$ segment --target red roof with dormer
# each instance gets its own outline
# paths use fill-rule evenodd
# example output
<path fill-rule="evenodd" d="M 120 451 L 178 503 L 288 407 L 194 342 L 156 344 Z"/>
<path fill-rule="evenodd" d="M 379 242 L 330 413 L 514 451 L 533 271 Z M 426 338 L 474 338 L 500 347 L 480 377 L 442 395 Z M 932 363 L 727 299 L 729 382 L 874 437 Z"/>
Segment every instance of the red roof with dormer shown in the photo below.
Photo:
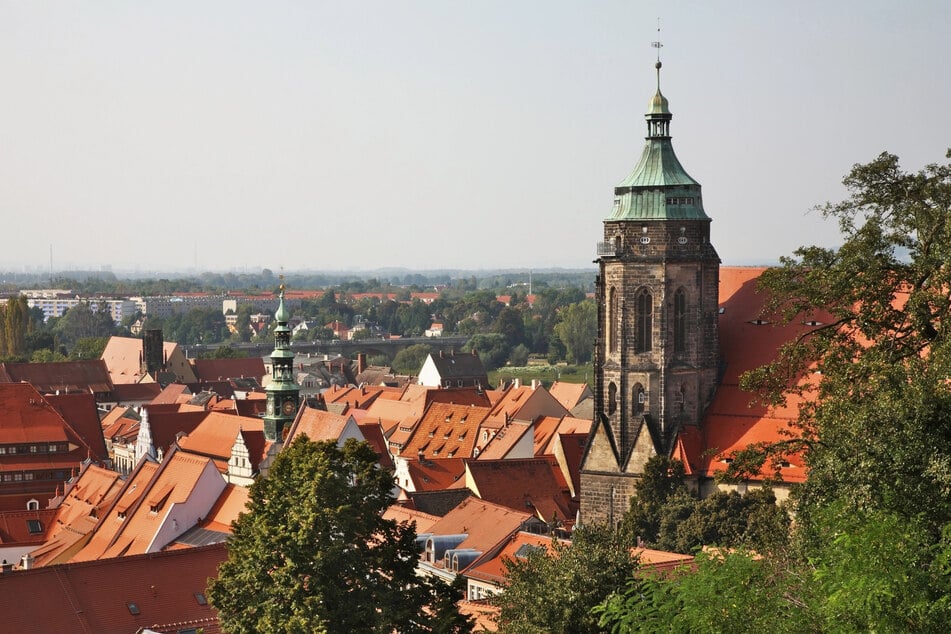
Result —
<path fill-rule="evenodd" d="M 721 267 L 720 272 L 720 306 L 719 329 L 720 355 L 725 370 L 713 400 L 708 408 L 701 427 L 686 427 L 679 433 L 672 456 L 683 461 L 689 474 L 708 477 L 727 469 L 733 454 L 752 445 L 787 439 L 797 417 L 801 399 L 792 395 L 785 406 L 769 407 L 753 404 L 754 395 L 739 388 L 739 379 L 744 372 L 771 362 L 780 346 L 815 327 L 806 324 L 813 316 L 787 325 L 770 324 L 763 313 L 766 296 L 756 290 L 758 279 L 765 269 L 761 267 Z M 807 473 L 801 455 L 791 454 L 781 458 L 777 466 L 783 482 L 803 482 Z M 767 465 L 761 472 L 761 478 L 776 478 L 773 466 Z M 817 321 L 823 321 L 823 316 L 816 316 Z"/>
<path fill-rule="evenodd" d="M 403 447 L 400 455 L 411 459 L 423 456 L 428 459 L 439 458 L 466 458 L 473 457 L 482 423 L 490 412 L 490 408 L 434 402 L 428 407 L 411 436 Z"/>

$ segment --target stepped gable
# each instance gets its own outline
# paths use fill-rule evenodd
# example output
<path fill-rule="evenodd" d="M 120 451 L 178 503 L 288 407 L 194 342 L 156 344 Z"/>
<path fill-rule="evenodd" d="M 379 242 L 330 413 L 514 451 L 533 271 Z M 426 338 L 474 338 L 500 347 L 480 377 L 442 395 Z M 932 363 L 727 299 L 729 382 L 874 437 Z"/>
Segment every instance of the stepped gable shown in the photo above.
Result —
<path fill-rule="evenodd" d="M 160 407 L 147 406 L 146 409 L 148 413 L 148 419 L 151 430 L 152 443 L 156 449 L 167 453 L 179 434 L 191 434 L 194 430 L 210 413 L 201 408 L 194 411 L 187 411 L 167 410 Z"/>
<path fill-rule="evenodd" d="M 228 461 L 231 457 L 234 444 L 239 433 L 248 449 L 252 470 L 256 472 L 265 455 L 267 446 L 263 431 L 263 419 L 238 416 L 222 412 L 212 411 L 188 434 L 179 438 L 178 443 L 181 450 L 213 459 L 220 472 L 224 473 L 228 471 Z"/>

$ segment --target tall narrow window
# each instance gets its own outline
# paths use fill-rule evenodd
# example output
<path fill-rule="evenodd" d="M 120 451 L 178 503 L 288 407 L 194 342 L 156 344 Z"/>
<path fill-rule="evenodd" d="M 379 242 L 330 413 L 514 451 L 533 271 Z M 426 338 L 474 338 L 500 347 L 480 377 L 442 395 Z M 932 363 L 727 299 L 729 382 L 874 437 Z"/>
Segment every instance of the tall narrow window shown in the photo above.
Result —
<path fill-rule="evenodd" d="M 674 346 L 675 353 L 684 353 L 686 349 L 686 294 L 683 288 L 679 288 L 675 293 L 674 298 L 673 324 Z"/>
<path fill-rule="evenodd" d="M 617 387 L 615 383 L 611 382 L 609 385 L 608 394 L 608 415 L 614 414 L 617 408 Z"/>
<path fill-rule="evenodd" d="M 619 324 L 618 299 L 616 291 L 612 286 L 609 292 L 609 308 L 608 321 L 609 319 L 608 334 L 609 340 L 608 344 L 610 352 L 618 352 L 620 347 L 619 342 Z"/>
<path fill-rule="evenodd" d="M 636 315 L 635 352 L 649 352 L 652 348 L 652 296 L 646 288 L 639 291 L 636 298 Z"/>

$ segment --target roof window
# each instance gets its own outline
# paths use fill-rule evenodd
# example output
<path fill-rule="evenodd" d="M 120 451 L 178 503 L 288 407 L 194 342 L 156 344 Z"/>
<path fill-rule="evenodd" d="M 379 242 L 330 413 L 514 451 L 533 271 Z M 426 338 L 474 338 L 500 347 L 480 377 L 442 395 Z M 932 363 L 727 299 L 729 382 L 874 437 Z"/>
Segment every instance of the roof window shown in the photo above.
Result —
<path fill-rule="evenodd" d="M 207 598 L 201 593 L 195 593 L 194 596 L 198 604 L 203 606 L 208 604 Z"/>
<path fill-rule="evenodd" d="M 768 320 L 762 320 L 764 319 L 756 318 L 758 319 L 750 320 L 748 323 L 755 325 L 766 325 L 770 323 Z"/>
<path fill-rule="evenodd" d="M 127 605 L 128 611 L 129 609 L 130 614 L 134 615 L 138 615 L 140 614 L 140 610 L 137 604 L 133 602 L 129 602 Z"/>
<path fill-rule="evenodd" d="M 33 519 L 26 520 L 29 533 L 32 535 L 41 534 L 43 531 L 41 520 Z"/>

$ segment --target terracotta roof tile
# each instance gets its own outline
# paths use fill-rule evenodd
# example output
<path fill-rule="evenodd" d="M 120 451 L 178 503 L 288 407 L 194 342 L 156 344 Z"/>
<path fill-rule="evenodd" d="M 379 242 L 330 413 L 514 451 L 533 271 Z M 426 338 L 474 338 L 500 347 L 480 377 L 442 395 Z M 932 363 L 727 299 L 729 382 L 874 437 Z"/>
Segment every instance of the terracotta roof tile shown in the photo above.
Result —
<path fill-rule="evenodd" d="M 548 388 L 549 393 L 566 409 L 570 411 L 586 398 L 593 398 L 593 395 L 589 387 L 584 383 L 571 383 L 556 381 Z"/>
<path fill-rule="evenodd" d="M 399 454 L 404 457 L 415 458 L 422 454 L 427 458 L 457 457 L 455 458 L 472 457 L 477 441 L 481 424 L 489 412 L 489 408 L 433 402 L 427 409 L 412 435 Z"/>
<path fill-rule="evenodd" d="M 567 489 L 556 479 L 554 471 L 558 467 L 549 460 L 543 458 L 502 460 L 472 461 L 466 462 L 466 486 L 481 498 L 517 510 L 523 510 L 537 515 L 540 520 L 548 522 L 556 519 L 562 521 L 573 520 L 577 509 L 571 502 Z"/>
<path fill-rule="evenodd" d="M 477 498 L 467 498 L 428 529 L 433 535 L 450 535 L 463 534 L 468 535 L 455 548 L 469 548 L 484 552 L 506 539 L 511 534 L 521 529 L 525 523 L 531 521 L 533 514 L 518 511 Z"/>
<path fill-rule="evenodd" d="M 0 611 L 4 616 L 4 628 L 9 631 L 36 632 L 96 632 L 102 634 L 126 634 L 149 628 L 158 631 L 173 632 L 190 627 L 203 627 L 206 634 L 218 632 L 216 611 L 206 602 L 195 600 L 198 593 L 204 598 L 208 578 L 216 575 L 218 566 L 227 556 L 224 544 L 207 547 L 84 563 L 39 568 L 0 576 Z M 130 604 L 135 604 L 137 614 L 131 613 Z"/>
<path fill-rule="evenodd" d="M 182 450 L 227 462 L 230 458 L 238 433 L 241 432 L 245 443 L 248 446 L 252 468 L 256 470 L 263 457 L 262 451 L 264 446 L 263 419 L 246 417 L 220 412 L 212 411 L 190 432 L 179 439 L 178 443 Z"/>
<path fill-rule="evenodd" d="M 421 461 L 411 459 L 407 460 L 407 466 L 417 491 L 434 491 L 464 487 L 465 463 L 464 458 L 443 458 L 441 459 L 428 459 Z"/>

